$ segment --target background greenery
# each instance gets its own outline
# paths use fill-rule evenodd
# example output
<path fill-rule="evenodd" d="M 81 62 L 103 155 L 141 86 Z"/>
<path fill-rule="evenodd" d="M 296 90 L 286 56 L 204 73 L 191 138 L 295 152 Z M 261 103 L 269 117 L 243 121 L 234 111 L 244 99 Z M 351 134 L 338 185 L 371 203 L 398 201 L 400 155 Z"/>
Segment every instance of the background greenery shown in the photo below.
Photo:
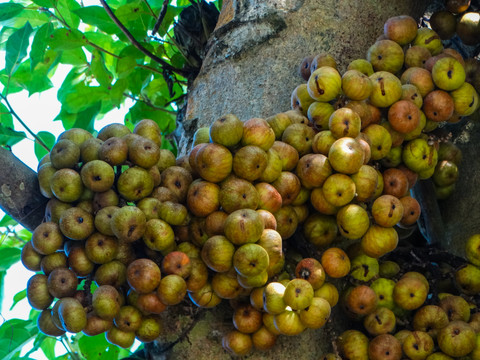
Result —
<path fill-rule="evenodd" d="M 188 6 L 200 7 L 200 0 L 108 0 L 108 5 L 101 1 L 89 6 L 85 1 L 65 0 L 17 0 L 0 4 L 0 53 L 5 56 L 5 66 L 0 72 L 0 146 L 10 149 L 27 137 L 35 142 L 35 155 L 39 161 L 55 143 L 55 136 L 46 130 L 35 133 L 30 129 L 29 124 L 19 117 L 9 101 L 9 96 L 23 91 L 30 96 L 53 88 L 52 78 L 61 64 L 70 68 L 56 94 L 62 110 L 51 121 L 60 121 L 65 130 L 76 127 L 94 132 L 94 123 L 124 103 L 126 99 L 133 99 L 134 103 L 125 115 L 124 123 L 132 129 L 137 122 L 146 118 L 156 121 L 162 130 L 164 138 L 162 146 L 176 152 L 176 145 L 171 134 L 175 130 L 177 110 L 182 106 L 188 83 L 195 75 L 199 65 L 198 60 L 190 55 L 188 46 L 175 33 L 180 13 Z M 11 319 L 3 322 L 0 327 L 0 359 L 30 359 L 29 355 L 40 349 L 48 359 L 116 359 L 131 355 L 131 351 L 110 345 L 103 334 L 93 337 L 77 334 L 56 339 L 40 334 L 35 322 L 40 312 L 32 309 L 27 320 Z M 21 248 L 30 239 L 31 233 L 24 229 L 6 214 L 0 221 L 0 308 L 4 298 L 4 279 L 11 266 L 20 261 Z M 12 308 L 27 296 L 24 289 L 14 296 Z M 58 342 L 63 343 L 64 355 L 56 356 L 55 349 Z M 15 130 L 14 120 L 20 123 L 24 131 Z M 211 2 L 219 9 L 222 1 Z M 109 8 L 114 16 L 107 13 Z"/>

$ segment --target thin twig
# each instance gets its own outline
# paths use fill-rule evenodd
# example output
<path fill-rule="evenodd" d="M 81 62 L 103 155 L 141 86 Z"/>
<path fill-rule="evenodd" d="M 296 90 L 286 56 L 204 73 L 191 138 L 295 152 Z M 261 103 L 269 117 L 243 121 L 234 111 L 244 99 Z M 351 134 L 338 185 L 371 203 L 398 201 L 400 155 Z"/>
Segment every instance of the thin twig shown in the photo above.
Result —
<path fill-rule="evenodd" d="M 29 133 L 34 137 L 35 141 L 37 141 L 45 150 L 50 151 L 51 149 L 28 127 L 16 113 L 13 109 L 6 97 L 2 94 L 0 94 L 0 98 L 4 101 L 7 106 L 9 110 L 10 114 L 14 116 L 27 131 Z"/>
<path fill-rule="evenodd" d="M 47 8 L 42 7 L 40 10 L 45 12 L 46 13 L 50 16 L 56 19 L 60 22 L 61 22 L 64 27 L 70 30 L 71 30 L 70 26 L 62 19 L 61 19 L 53 13 Z M 98 45 L 86 39 L 88 45 L 89 45 L 95 48 L 100 51 L 110 55 L 116 58 L 121 58 L 121 57 L 117 55 L 112 53 Z"/>
<path fill-rule="evenodd" d="M 164 105 L 165 107 L 171 104 L 171 103 L 175 103 L 179 101 L 180 100 L 184 99 L 186 97 L 186 93 L 185 93 L 181 95 L 176 98 L 169 101 Z"/>
<path fill-rule="evenodd" d="M 161 23 L 160 25 L 159 25 L 173 44 L 177 48 L 179 52 L 189 64 L 189 65 L 194 66 L 190 60 L 189 59 L 187 55 L 182 48 L 174 38 L 175 37 L 172 37 L 164 27 Z M 177 26 L 182 26 L 177 23 L 176 25 Z M 192 37 L 191 38 L 195 40 L 197 39 L 193 37 Z"/>
<path fill-rule="evenodd" d="M 60 340 L 62 344 L 65 348 L 71 357 L 75 360 L 80 360 L 80 358 L 77 353 L 73 350 L 69 342 L 68 338 L 64 335 L 60 338 Z"/>
<path fill-rule="evenodd" d="M 89 45 L 102 52 L 118 59 L 122 58 L 121 57 L 121 56 L 115 54 L 105 49 L 94 43 L 93 43 L 87 39 L 87 41 L 88 45 Z"/>
<path fill-rule="evenodd" d="M 147 105 L 157 110 L 173 115 L 177 115 L 177 112 L 172 110 L 168 110 L 161 107 L 159 107 L 153 104 L 149 101 L 145 99 L 139 98 L 136 97 L 127 93 L 123 93 L 124 96 L 129 98 L 135 101 L 139 101 L 143 102 Z"/>
<path fill-rule="evenodd" d="M 111 9 L 105 1 L 106 0 L 99 0 L 107 13 L 114 22 L 121 30 L 127 37 L 134 46 L 143 53 L 151 58 L 155 61 L 162 65 L 164 68 L 169 70 L 178 74 L 187 77 L 188 73 L 180 69 L 178 69 L 152 53 L 140 44 L 133 36 L 129 31 L 120 21 L 115 15 Z"/>
<path fill-rule="evenodd" d="M 165 16 L 168 8 L 169 0 L 164 0 L 161 10 L 157 19 L 155 23 L 152 31 L 152 35 L 155 35 L 158 31 L 161 24 L 162 23 Z"/>
<path fill-rule="evenodd" d="M 153 10 L 150 5 L 147 1 L 148 0 L 142 0 L 145 4 L 149 10 L 152 16 L 152 17 L 156 18 L 155 12 Z"/>
<path fill-rule="evenodd" d="M 145 69 L 156 73 L 161 74 L 163 75 L 163 71 L 160 70 L 149 66 L 148 65 L 144 65 L 138 64 L 134 66 Z"/>

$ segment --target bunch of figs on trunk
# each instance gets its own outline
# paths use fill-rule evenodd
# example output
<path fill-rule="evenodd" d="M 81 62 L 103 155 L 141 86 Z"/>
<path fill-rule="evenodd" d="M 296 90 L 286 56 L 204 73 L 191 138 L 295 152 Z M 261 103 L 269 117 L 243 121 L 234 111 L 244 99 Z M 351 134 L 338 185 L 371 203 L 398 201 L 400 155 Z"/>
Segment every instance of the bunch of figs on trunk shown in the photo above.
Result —
<path fill-rule="evenodd" d="M 408 271 L 401 263 L 386 259 L 398 248 L 399 231 L 414 228 L 422 210 L 410 191 L 417 181 L 432 180 L 439 200 L 453 193 L 461 164 L 461 150 L 447 138 L 435 135 L 436 129 L 470 116 L 479 108 L 478 60 L 464 59 L 457 51 L 443 47 L 441 37 L 431 28 L 418 28 L 416 20 L 408 16 L 395 16 L 386 21 L 383 35 L 366 51 L 366 58 L 352 61 L 341 75 L 334 57 L 324 53 L 306 57 L 300 64 L 299 82 L 305 80 L 292 91 L 291 109 L 263 118 L 240 119 L 233 114 L 223 114 L 208 127 L 197 130 L 190 152 L 177 158 L 170 150 L 162 148 L 162 133 L 156 122 L 146 119 L 138 122 L 132 130 L 123 124 L 109 124 L 94 135 L 77 127 L 63 132 L 52 149 L 39 163 L 38 176 L 41 194 L 49 199 L 44 222 L 37 227 L 22 251 L 23 266 L 35 273 L 27 283 L 27 297 L 32 308 L 40 310 L 38 328 L 49 337 L 81 332 L 89 336 L 105 333 L 108 342 L 128 349 L 134 341 L 151 342 L 164 333 L 161 314 L 180 304 L 210 309 L 224 302 L 231 304 L 231 328 L 221 339 L 225 351 L 238 356 L 273 348 L 279 336 L 291 336 L 327 326 L 334 306 L 359 325 L 332 338 L 333 348 L 320 359 L 480 359 L 480 316 L 475 301 L 480 291 L 480 234 L 465 240 L 465 258 L 462 266 L 441 265 L 443 273 L 452 275 L 433 287 L 430 272 Z M 302 256 L 294 244 L 302 243 L 312 252 Z"/>

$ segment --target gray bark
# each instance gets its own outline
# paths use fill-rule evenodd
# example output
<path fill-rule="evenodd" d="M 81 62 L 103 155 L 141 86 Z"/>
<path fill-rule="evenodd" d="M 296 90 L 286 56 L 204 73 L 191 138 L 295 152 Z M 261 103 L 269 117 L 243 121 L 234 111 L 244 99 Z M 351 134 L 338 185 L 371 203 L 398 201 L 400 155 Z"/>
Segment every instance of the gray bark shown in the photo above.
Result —
<path fill-rule="evenodd" d="M 304 57 L 324 52 L 331 54 L 337 61 L 340 72 L 344 71 L 349 62 L 357 58 L 365 58 L 367 50 L 383 32 L 383 24 L 389 17 L 404 14 L 408 14 L 418 19 L 424 12 L 428 1 L 422 0 L 418 1 L 406 0 L 402 1 L 374 0 L 357 1 L 339 0 L 271 0 L 267 1 L 249 0 L 227 0 L 224 4 L 217 27 L 208 45 L 208 52 L 200 73 L 189 90 L 188 103 L 184 124 L 185 129 L 190 132 L 201 126 L 207 126 L 217 118 L 227 113 L 235 113 L 242 121 L 254 117 L 267 117 L 290 109 L 290 97 L 294 88 L 305 81 L 300 77 L 298 68 Z M 180 145 L 180 150 L 185 152 L 189 144 L 188 135 Z"/>
<path fill-rule="evenodd" d="M 37 174 L 17 158 L 9 151 L 1 147 L 0 148 L 0 208 L 29 230 L 33 230 L 37 225 L 41 223 L 44 216 L 45 207 L 48 200 L 41 195 L 38 184 Z"/>

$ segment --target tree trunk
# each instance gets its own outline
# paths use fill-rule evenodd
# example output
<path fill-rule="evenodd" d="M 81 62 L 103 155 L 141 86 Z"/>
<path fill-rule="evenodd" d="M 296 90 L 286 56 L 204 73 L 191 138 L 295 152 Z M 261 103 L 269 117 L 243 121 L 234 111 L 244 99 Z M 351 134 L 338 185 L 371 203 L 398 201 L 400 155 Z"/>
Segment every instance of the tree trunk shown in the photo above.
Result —
<path fill-rule="evenodd" d="M 37 225 L 41 223 L 44 216 L 46 204 L 48 200 L 41 195 L 38 184 L 36 173 L 18 159 L 9 151 L 0 147 L 0 208 L 21 224 L 27 229 L 32 231 Z"/>
<path fill-rule="evenodd" d="M 254 117 L 267 117 L 290 109 L 291 94 L 295 87 L 304 82 L 299 73 L 299 65 L 304 57 L 324 52 L 334 56 L 342 74 L 351 60 L 365 58 L 368 49 L 383 32 L 383 24 L 390 17 L 407 13 L 417 19 L 423 14 L 429 1 L 406 0 L 393 2 L 386 0 L 367 0 L 363 1 L 331 0 L 322 1 L 310 0 L 225 0 L 218 24 L 207 46 L 208 52 L 199 75 L 190 88 L 184 124 L 187 135 L 180 144 L 180 151 L 187 151 L 191 133 L 201 126 L 208 126 L 217 118 L 227 113 L 235 113 L 242 121 Z"/>
<path fill-rule="evenodd" d="M 299 75 L 299 65 L 304 57 L 323 52 L 331 54 L 336 60 L 342 73 L 349 62 L 357 58 L 365 58 L 368 49 L 382 33 L 385 20 L 392 16 L 408 14 L 418 19 L 424 13 L 428 0 L 412 0 L 393 2 L 385 0 L 350 1 L 344 0 L 272 0 L 268 1 L 250 0 L 225 0 L 218 24 L 208 44 L 208 52 L 199 75 L 189 90 L 187 107 L 183 123 L 179 130 L 182 135 L 179 146 L 180 155 L 190 151 L 193 132 L 201 126 L 208 126 L 217 118 L 227 113 L 233 113 L 244 121 L 254 117 L 267 117 L 290 109 L 290 99 L 293 89 L 304 81 Z M 172 317 L 172 313 L 164 314 L 168 333 L 155 346 L 151 353 L 160 353 L 157 359 L 217 359 L 221 360 L 231 358 L 221 347 L 222 336 L 233 327 L 231 320 L 232 310 L 227 302 L 212 310 L 202 311 L 192 326 L 192 317 L 183 309 L 178 309 L 178 316 Z M 348 327 L 347 321 L 338 306 L 333 309 L 330 324 L 319 330 L 309 330 L 298 336 L 292 337 L 280 336 L 274 348 L 265 353 L 255 351 L 247 359 L 318 359 L 322 354 L 333 350 L 332 341 L 340 332 Z"/>

